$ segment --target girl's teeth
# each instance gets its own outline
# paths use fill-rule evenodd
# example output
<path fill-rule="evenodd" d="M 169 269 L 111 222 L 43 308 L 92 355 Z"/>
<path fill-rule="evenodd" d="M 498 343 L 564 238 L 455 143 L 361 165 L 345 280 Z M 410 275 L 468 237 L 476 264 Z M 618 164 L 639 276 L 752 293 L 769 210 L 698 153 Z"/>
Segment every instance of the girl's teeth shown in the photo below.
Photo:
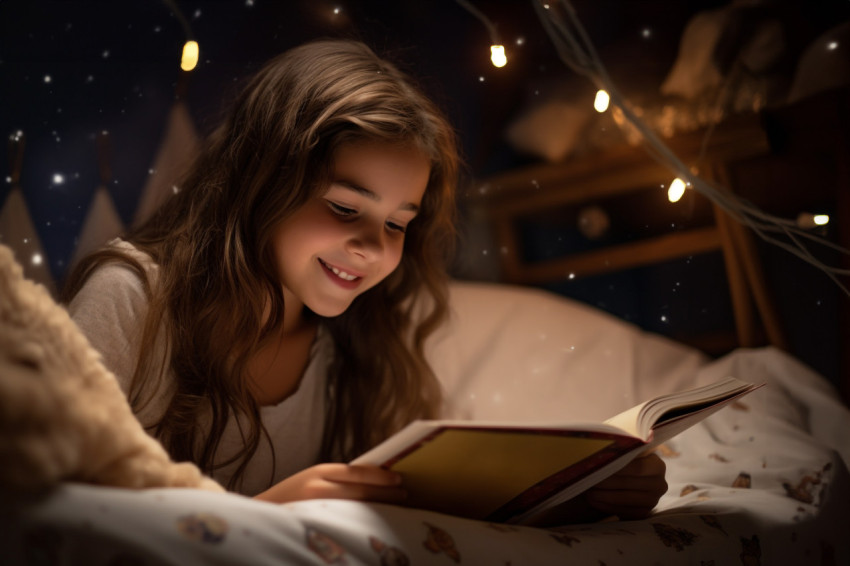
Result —
<path fill-rule="evenodd" d="M 339 277 L 345 280 L 350 281 L 351 281 L 357 278 L 357 276 L 347 274 L 347 273 L 338 269 L 334 267 L 331 267 L 332 272 Z"/>

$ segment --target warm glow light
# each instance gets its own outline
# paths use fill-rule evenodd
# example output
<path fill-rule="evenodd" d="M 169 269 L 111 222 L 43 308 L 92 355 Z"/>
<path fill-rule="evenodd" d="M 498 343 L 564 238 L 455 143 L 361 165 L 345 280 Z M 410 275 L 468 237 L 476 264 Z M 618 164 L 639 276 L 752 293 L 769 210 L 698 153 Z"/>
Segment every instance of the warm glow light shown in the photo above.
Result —
<path fill-rule="evenodd" d="M 829 216 L 825 214 L 814 214 L 806 212 L 803 212 L 798 215 L 796 223 L 799 228 L 808 229 L 812 229 L 819 226 L 823 226 L 828 224 L 830 220 Z"/>
<path fill-rule="evenodd" d="M 608 93 L 604 90 L 600 89 L 596 94 L 594 102 L 594 107 L 597 112 L 602 113 L 608 109 L 610 101 L 610 97 Z"/>
<path fill-rule="evenodd" d="M 505 53 L 505 49 L 503 45 L 491 45 L 491 60 L 494 66 L 501 68 L 505 66 L 507 62 L 506 54 Z"/>
<path fill-rule="evenodd" d="M 185 71 L 191 71 L 196 67 L 199 56 L 199 47 L 197 41 L 187 41 L 184 45 L 181 62 L 181 69 Z"/>
<path fill-rule="evenodd" d="M 686 184 L 682 179 L 678 177 L 672 181 L 668 189 L 668 200 L 672 203 L 678 202 L 684 194 L 686 188 Z"/>

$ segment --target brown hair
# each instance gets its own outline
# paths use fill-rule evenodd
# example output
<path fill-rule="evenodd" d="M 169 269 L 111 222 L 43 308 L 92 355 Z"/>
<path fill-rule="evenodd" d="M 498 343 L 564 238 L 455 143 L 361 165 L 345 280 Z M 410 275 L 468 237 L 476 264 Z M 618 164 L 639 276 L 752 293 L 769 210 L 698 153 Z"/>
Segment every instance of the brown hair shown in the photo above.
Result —
<path fill-rule="evenodd" d="M 209 474 L 228 419 L 247 418 L 244 449 L 232 459 L 240 463 L 229 487 L 234 488 L 266 432 L 261 424 L 258 405 L 248 390 L 245 368 L 249 359 L 283 321 L 284 304 L 272 253 L 271 238 L 274 227 L 313 197 L 320 196 L 329 183 L 334 152 L 343 143 L 366 140 L 417 144 L 431 159 L 430 177 L 418 215 L 407 228 L 401 265 L 381 283 L 358 297 L 342 315 L 324 320 L 336 349 L 327 380 L 328 405 L 322 459 L 350 458 L 415 418 L 435 417 L 441 400 L 440 387 L 424 356 L 423 342 L 447 314 L 445 265 L 455 240 L 455 187 L 459 170 L 455 134 L 441 112 L 398 69 L 358 42 L 327 39 L 303 45 L 274 58 L 247 83 L 224 122 L 213 132 L 180 189 L 148 222 L 126 238 L 159 265 L 159 277 L 146 287 L 150 298 L 139 359 L 130 390 L 130 402 L 137 411 L 151 400 L 141 394 L 143 382 L 160 377 L 169 367 L 177 378 L 176 391 L 153 431 L 176 460 L 193 460 Z M 115 259 L 128 263 L 145 281 L 141 264 L 115 250 L 102 250 L 79 263 L 66 284 L 65 298 L 72 298 L 95 268 Z M 153 360 L 150 355 L 164 330 L 168 351 L 167 360 Z M 412 316 L 415 302 L 427 305 L 424 315 Z M 202 431 L 199 422 L 206 415 L 211 426 Z"/>

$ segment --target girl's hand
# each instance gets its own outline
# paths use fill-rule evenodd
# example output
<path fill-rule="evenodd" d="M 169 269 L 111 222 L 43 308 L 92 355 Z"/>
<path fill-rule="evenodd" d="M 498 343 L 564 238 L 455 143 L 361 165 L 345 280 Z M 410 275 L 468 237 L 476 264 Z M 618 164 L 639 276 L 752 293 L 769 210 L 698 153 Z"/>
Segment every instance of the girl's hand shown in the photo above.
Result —
<path fill-rule="evenodd" d="M 640 519 L 647 516 L 667 490 L 667 483 L 665 479 L 666 464 L 655 452 L 635 459 L 618 472 L 599 483 L 584 494 L 584 501 L 595 510 L 624 519 Z"/>
<path fill-rule="evenodd" d="M 374 466 L 356 466 L 334 463 L 325 463 L 308 468 L 283 480 L 255 497 L 256 499 L 278 503 L 282 503 L 301 500 L 329 498 L 336 499 L 348 499 L 389 503 L 400 503 L 406 498 L 406 492 L 401 486 L 401 476 L 397 473 Z"/>

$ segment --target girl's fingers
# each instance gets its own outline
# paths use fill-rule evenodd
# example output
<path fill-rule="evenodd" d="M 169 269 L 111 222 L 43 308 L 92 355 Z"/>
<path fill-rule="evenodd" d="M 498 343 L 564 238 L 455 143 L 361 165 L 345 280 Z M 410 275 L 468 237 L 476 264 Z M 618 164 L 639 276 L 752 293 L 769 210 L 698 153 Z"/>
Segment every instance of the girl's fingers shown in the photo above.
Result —
<path fill-rule="evenodd" d="M 401 503 L 407 498 L 407 492 L 403 488 L 395 486 L 379 486 L 367 484 L 327 481 L 322 479 L 321 483 L 317 483 L 308 487 L 310 499 L 319 499 L 323 498 L 356 500 L 389 503 Z"/>
<path fill-rule="evenodd" d="M 634 459 L 615 475 L 634 476 L 644 476 L 663 475 L 666 471 L 666 464 L 656 453 L 651 453 L 647 455 L 639 457 Z"/>
<path fill-rule="evenodd" d="M 363 484 L 379 486 L 399 486 L 403 480 L 398 473 L 375 466 L 355 466 L 344 464 L 322 464 L 317 466 L 320 476 L 327 481 L 344 483 Z"/>
<path fill-rule="evenodd" d="M 613 514 L 625 519 L 635 519 L 647 516 L 667 490 L 668 486 L 665 478 L 666 466 L 663 460 L 654 453 L 634 460 L 617 473 L 604 480 L 586 492 L 585 497 L 586 502 L 598 510 Z"/>
<path fill-rule="evenodd" d="M 666 465 L 662 459 L 653 453 L 647 456 L 635 459 L 615 474 L 598 483 L 594 489 L 623 490 L 633 489 L 666 492 L 667 484 L 665 479 Z"/>

